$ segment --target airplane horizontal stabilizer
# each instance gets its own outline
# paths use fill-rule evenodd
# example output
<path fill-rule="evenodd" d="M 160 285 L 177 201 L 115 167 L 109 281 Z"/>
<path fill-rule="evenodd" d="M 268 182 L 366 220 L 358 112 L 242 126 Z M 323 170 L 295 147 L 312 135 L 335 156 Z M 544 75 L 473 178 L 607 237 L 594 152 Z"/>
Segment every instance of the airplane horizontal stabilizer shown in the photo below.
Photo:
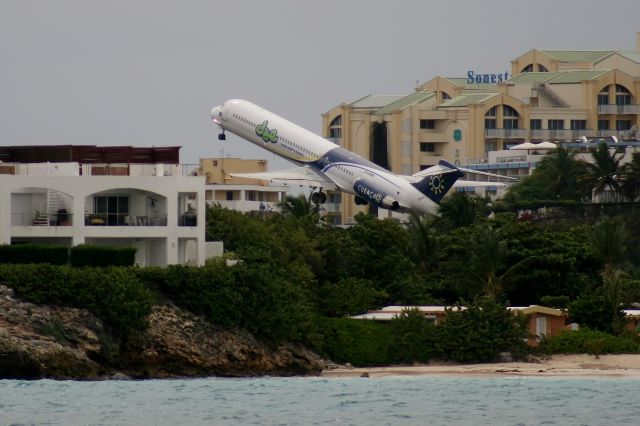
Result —
<path fill-rule="evenodd" d="M 243 173 L 229 173 L 233 177 L 258 179 L 261 180 L 267 180 L 274 183 L 280 183 L 284 185 L 299 185 L 313 187 L 320 187 L 327 190 L 338 190 L 334 182 L 324 175 L 306 166 L 290 169 L 271 172 Z"/>
<path fill-rule="evenodd" d="M 473 181 L 467 180 L 457 180 L 453 186 L 456 187 L 503 187 L 507 185 L 506 183 L 500 182 Z"/>

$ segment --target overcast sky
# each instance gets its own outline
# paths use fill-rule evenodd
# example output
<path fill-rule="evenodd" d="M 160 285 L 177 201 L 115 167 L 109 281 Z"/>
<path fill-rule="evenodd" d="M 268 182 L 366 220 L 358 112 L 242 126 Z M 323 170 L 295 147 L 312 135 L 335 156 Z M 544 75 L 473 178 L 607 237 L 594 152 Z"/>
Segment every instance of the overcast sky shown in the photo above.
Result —
<path fill-rule="evenodd" d="M 180 145 L 182 163 L 194 163 L 201 157 L 227 156 L 268 159 L 274 169 L 291 165 L 241 139 L 231 137 L 224 143 L 217 141 L 217 132 L 208 115 L 210 108 L 230 98 L 248 99 L 315 132 L 321 132 L 321 114 L 336 105 L 369 94 L 410 94 L 418 81 L 423 82 L 439 75 L 464 77 L 468 69 L 486 73 L 510 72 L 510 60 L 532 48 L 563 49 L 635 49 L 636 32 L 640 30 L 640 1 L 636 0 L 434 1 L 278 1 L 54 0 L 0 0 L 0 145 L 73 144 L 156 146 Z"/>

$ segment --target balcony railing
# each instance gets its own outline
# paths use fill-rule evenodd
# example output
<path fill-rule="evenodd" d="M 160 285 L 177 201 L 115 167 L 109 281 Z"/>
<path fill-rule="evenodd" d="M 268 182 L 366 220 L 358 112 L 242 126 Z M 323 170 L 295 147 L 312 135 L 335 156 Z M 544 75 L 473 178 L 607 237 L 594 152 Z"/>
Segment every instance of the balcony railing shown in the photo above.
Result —
<path fill-rule="evenodd" d="M 528 138 L 529 131 L 525 129 L 485 129 L 485 137 L 490 138 Z"/>
<path fill-rule="evenodd" d="M 111 213 L 96 213 L 92 214 L 85 214 L 85 225 L 88 226 L 167 226 L 167 214 L 154 214 L 150 215 L 144 214 L 133 214 Z"/>
<path fill-rule="evenodd" d="M 11 213 L 11 222 L 12 226 L 71 226 L 73 223 L 73 215 L 69 213 L 41 213 L 36 211 L 32 213 Z"/>
<path fill-rule="evenodd" d="M 625 105 L 606 104 L 604 105 L 598 105 L 598 114 L 636 114 L 640 113 L 640 105 L 633 105 L 629 104 Z"/>

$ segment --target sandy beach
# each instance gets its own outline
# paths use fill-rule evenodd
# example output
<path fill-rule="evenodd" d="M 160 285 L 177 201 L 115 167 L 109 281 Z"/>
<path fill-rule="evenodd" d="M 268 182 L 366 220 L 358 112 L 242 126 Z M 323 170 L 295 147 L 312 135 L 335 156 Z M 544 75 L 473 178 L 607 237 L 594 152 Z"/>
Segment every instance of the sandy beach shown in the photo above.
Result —
<path fill-rule="evenodd" d="M 537 358 L 532 362 L 513 362 L 459 365 L 455 364 L 439 364 L 361 368 L 343 368 L 327 369 L 322 372 L 321 377 L 375 377 L 421 375 L 444 376 L 524 376 L 557 377 L 561 376 L 574 377 L 613 377 L 640 378 L 640 355 L 602 355 L 598 357 L 591 355 L 581 354 L 583 355 L 557 355 L 546 358 Z"/>

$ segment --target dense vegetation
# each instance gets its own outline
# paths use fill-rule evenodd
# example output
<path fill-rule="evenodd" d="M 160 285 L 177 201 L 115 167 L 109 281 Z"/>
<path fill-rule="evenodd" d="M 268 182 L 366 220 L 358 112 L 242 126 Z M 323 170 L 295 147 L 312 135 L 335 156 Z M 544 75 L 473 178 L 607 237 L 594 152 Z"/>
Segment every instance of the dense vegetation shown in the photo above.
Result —
<path fill-rule="evenodd" d="M 640 171 L 640 157 L 634 156 L 631 165 L 619 168 L 615 156 L 600 150 L 596 169 L 579 162 L 561 148 L 543 160 L 532 176 L 516 186 L 498 203 L 456 192 L 443 201 L 439 218 L 413 216 L 406 224 L 359 215 L 356 224 L 345 229 L 323 225 L 317 207 L 306 197 L 288 197 L 280 206 L 282 212 L 252 216 L 214 206 L 207 211 L 207 239 L 224 241 L 225 259 L 212 260 L 204 267 L 171 266 L 167 268 L 75 268 L 47 265 L 0 265 L 0 281 L 12 286 L 22 296 L 39 303 L 51 303 L 90 308 L 115 329 L 127 332 L 144 327 L 144 318 L 154 297 L 161 296 L 226 328 L 243 327 L 261 338 L 277 343 L 285 340 L 301 342 L 337 362 L 349 362 L 355 365 L 421 362 L 437 359 L 467 362 L 496 360 L 502 352 L 523 353 L 526 331 L 521 318 L 510 313 L 505 306 L 538 304 L 568 309 L 571 319 L 590 329 L 575 333 L 565 333 L 544 342 L 540 349 L 547 353 L 585 351 L 594 353 L 637 351 L 636 333 L 626 330 L 622 310 L 639 302 L 640 228 L 634 203 L 618 203 L 609 208 L 583 202 L 587 194 L 614 188 L 621 199 L 632 200 L 640 193 L 632 188 L 634 166 Z M 426 304 L 465 305 L 467 310 L 451 310 L 441 324 L 435 325 L 410 309 L 387 325 L 347 318 L 385 305 L 421 305 Z M 536 218 L 516 213 L 524 207 L 531 209 L 546 206 L 546 214 Z M 609 179 L 604 170 L 615 169 L 622 178 Z M 230 267 L 226 260 L 239 261 Z"/>

